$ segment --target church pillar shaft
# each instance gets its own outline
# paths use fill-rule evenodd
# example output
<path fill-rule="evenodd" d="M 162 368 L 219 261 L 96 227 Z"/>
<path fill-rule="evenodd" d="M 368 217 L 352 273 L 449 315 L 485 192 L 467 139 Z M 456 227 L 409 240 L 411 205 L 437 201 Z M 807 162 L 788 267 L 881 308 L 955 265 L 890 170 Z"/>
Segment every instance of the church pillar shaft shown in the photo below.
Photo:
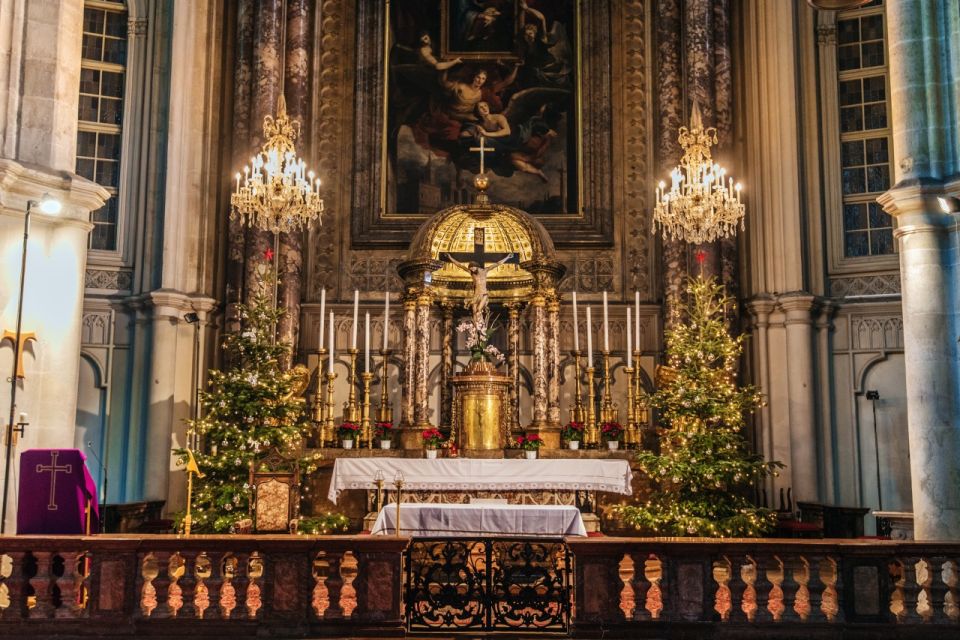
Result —
<path fill-rule="evenodd" d="M 430 335 L 429 321 L 431 300 L 429 294 L 421 294 L 417 300 L 416 311 L 416 350 L 415 391 L 414 422 L 418 428 L 430 426 L 429 417 L 429 399 L 428 386 L 430 347 L 429 341 Z"/>
<path fill-rule="evenodd" d="M 414 397 L 416 366 L 416 297 L 408 297 L 404 300 L 403 339 L 403 383 L 402 406 L 402 426 L 412 426 L 414 422 Z"/>
<path fill-rule="evenodd" d="M 812 311 L 815 297 L 808 295 L 783 296 L 778 303 L 785 313 L 785 325 L 787 360 L 790 364 L 787 372 L 790 401 L 788 405 L 790 432 L 791 465 L 789 471 L 795 500 L 817 501 L 821 498 L 819 488 L 818 442 L 816 430 Z"/>
<path fill-rule="evenodd" d="M 256 4 L 254 24 L 250 137 L 256 150 L 263 144 L 262 124 L 265 116 L 275 114 L 281 85 L 282 64 L 283 0 L 259 0 Z M 246 299 L 250 302 L 259 288 L 260 280 L 257 267 L 267 261 L 265 257 L 267 250 L 273 248 L 273 234 L 252 225 L 246 229 L 246 256 L 245 271 Z"/>
<path fill-rule="evenodd" d="M 519 392 L 520 386 L 519 353 L 520 342 L 519 337 L 520 333 L 519 326 L 519 305 L 511 304 L 508 308 L 508 342 L 510 351 L 508 360 L 509 376 L 512 381 L 510 392 L 510 430 L 518 430 L 520 425 L 519 418 Z"/>
<path fill-rule="evenodd" d="M 559 301 L 556 297 L 552 297 L 547 306 L 548 338 L 548 400 L 547 419 L 551 427 L 560 427 L 560 369 L 559 346 L 560 339 L 559 334 Z"/>
<path fill-rule="evenodd" d="M 233 98 L 233 146 L 232 161 L 235 171 L 247 164 L 252 154 L 250 139 L 254 22 L 254 0 L 237 0 L 237 30 L 234 59 Z M 244 282 L 245 228 L 238 218 L 228 216 L 228 234 L 226 265 L 226 299 L 229 305 L 243 300 Z M 237 314 L 232 311 L 227 313 L 228 331 L 236 331 L 240 328 Z"/>
<path fill-rule="evenodd" d="M 300 134 L 297 140 L 297 149 L 302 158 L 309 146 L 310 83 L 309 62 L 312 56 L 311 28 L 313 13 L 311 0 L 287 0 L 284 81 L 284 92 L 289 115 L 294 120 L 300 122 Z M 304 231 L 296 231 L 280 235 L 278 263 L 279 279 L 278 304 L 286 311 L 279 321 L 278 339 L 291 345 L 292 349 L 285 365 L 289 366 L 296 353 L 298 342 L 302 291 L 303 247 Z"/>
<path fill-rule="evenodd" d="M 454 356 L 453 349 L 454 329 L 453 304 L 445 301 L 442 305 L 443 313 L 442 336 L 442 344 L 440 392 L 440 411 L 439 424 L 445 426 L 453 425 L 451 412 L 452 406 L 451 384 L 453 373 Z"/>
<path fill-rule="evenodd" d="M 533 315 L 533 377 L 534 381 L 533 390 L 533 422 L 530 428 L 537 429 L 544 428 L 547 424 L 547 363 L 547 339 L 546 300 L 542 294 L 538 294 L 532 299 Z"/>
<path fill-rule="evenodd" d="M 683 81 L 681 35 L 682 12 L 680 0 L 658 0 L 656 4 L 657 80 L 657 117 L 659 124 L 659 134 L 658 147 L 660 151 L 658 162 L 661 174 L 666 175 L 680 160 L 680 149 L 676 134 L 683 123 Z M 686 259 L 684 245 L 681 241 L 664 239 L 662 243 L 662 267 L 664 283 L 664 321 L 665 329 L 672 327 L 683 296 L 683 282 L 686 275 Z"/>
<path fill-rule="evenodd" d="M 958 60 L 956 2 L 912 2 L 888 3 L 887 14 L 891 116 L 894 141 L 896 186 L 878 199 L 886 211 L 897 218 L 895 230 L 900 255 L 908 429 L 915 539 L 922 541 L 960 538 L 960 485 L 956 480 L 956 465 L 960 455 L 960 357 L 957 340 L 960 319 L 957 311 L 958 279 L 956 218 L 939 211 L 937 195 L 960 195 L 960 182 L 943 183 L 945 177 L 957 174 L 960 151 L 944 134 L 943 126 L 956 111 L 957 65 L 944 65 L 944 60 Z"/>

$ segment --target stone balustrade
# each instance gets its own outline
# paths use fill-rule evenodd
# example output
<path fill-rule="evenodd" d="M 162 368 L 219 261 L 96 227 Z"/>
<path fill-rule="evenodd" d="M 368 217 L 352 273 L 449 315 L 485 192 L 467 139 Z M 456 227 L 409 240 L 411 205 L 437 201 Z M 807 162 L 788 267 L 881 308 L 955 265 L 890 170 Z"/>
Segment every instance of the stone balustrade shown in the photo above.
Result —
<path fill-rule="evenodd" d="M 405 628 L 401 603 L 407 583 L 402 567 L 409 538 L 369 536 L 192 536 L 114 536 L 87 537 L 0 537 L 0 637 L 42 637 L 122 635 L 234 637 L 403 636 Z M 577 637 L 706 637 L 821 638 L 960 638 L 960 543 L 873 541 L 716 540 L 647 538 L 568 538 L 561 553 L 571 556 L 569 633 Z"/>

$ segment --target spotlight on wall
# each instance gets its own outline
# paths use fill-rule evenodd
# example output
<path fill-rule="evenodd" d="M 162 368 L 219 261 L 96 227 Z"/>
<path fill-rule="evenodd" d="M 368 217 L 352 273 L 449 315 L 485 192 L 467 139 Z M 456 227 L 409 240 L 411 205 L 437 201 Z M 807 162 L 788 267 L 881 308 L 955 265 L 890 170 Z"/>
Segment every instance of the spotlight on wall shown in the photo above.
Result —
<path fill-rule="evenodd" d="M 960 198 L 949 196 L 939 196 L 937 199 L 939 205 L 943 212 L 948 214 L 952 214 L 960 212 Z"/>
<path fill-rule="evenodd" d="M 198 315 L 194 312 L 191 312 L 184 315 L 183 319 L 189 324 L 193 324 L 198 323 L 199 319 Z"/>
<path fill-rule="evenodd" d="M 62 209 L 62 203 L 58 200 L 49 194 L 44 194 L 39 203 L 38 202 L 38 207 L 42 213 L 49 215 L 58 215 Z"/>

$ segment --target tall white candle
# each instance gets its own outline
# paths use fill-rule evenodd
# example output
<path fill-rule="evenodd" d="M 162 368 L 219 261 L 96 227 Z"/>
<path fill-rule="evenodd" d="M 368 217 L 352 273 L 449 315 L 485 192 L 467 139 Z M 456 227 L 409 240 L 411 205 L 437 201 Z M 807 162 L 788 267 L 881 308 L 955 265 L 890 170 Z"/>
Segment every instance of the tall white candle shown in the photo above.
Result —
<path fill-rule="evenodd" d="M 358 320 L 359 291 L 355 289 L 354 295 L 353 318 L 352 330 L 351 349 L 357 349 Z"/>
<path fill-rule="evenodd" d="M 635 315 L 634 319 L 635 325 L 635 330 L 634 334 L 637 347 L 639 351 L 640 323 L 640 292 L 636 290 L 635 295 Z"/>
<path fill-rule="evenodd" d="M 627 338 L 626 357 L 627 367 L 632 369 L 632 333 L 631 310 L 628 305 L 627 310 L 627 321 L 626 325 L 627 331 Z"/>
<path fill-rule="evenodd" d="M 370 373 L 370 345 L 371 337 L 370 316 L 370 312 L 365 312 L 365 334 L 364 367 L 364 372 Z"/>
<path fill-rule="evenodd" d="M 609 352 L 609 334 L 608 311 L 608 296 L 606 290 L 603 293 L 603 318 L 604 340 L 604 352 Z"/>
<path fill-rule="evenodd" d="M 328 362 L 328 373 L 334 373 L 335 343 L 334 311 L 329 311 L 329 340 L 328 349 L 329 353 Z"/>
<path fill-rule="evenodd" d="M 578 324 L 577 301 L 577 294 L 575 290 L 572 295 L 572 310 L 573 318 L 574 340 L 574 350 L 579 352 L 579 331 Z"/>
<path fill-rule="evenodd" d="M 588 305 L 586 309 L 587 348 L 588 368 L 593 368 L 592 336 L 591 309 Z"/>
<path fill-rule="evenodd" d="M 325 336 L 325 299 L 326 295 L 325 288 L 323 288 L 321 294 L 321 302 L 320 317 L 318 349 L 323 349 Z"/>
<path fill-rule="evenodd" d="M 390 293 L 389 291 L 385 293 L 384 319 L 383 324 L 383 351 L 388 350 L 389 326 Z"/>

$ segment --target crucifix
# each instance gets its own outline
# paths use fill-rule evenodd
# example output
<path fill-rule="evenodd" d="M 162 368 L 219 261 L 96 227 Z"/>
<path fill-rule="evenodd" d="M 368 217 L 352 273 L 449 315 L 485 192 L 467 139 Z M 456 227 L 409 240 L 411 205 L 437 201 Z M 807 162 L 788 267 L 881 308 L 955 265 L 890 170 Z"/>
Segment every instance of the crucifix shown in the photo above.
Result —
<path fill-rule="evenodd" d="M 474 251 L 466 252 L 446 253 L 447 261 L 469 274 L 473 280 L 474 288 L 473 296 L 463 304 L 471 309 L 475 328 L 479 330 L 485 325 L 484 316 L 488 306 L 489 296 L 487 286 L 487 277 L 489 273 L 501 265 L 509 262 L 519 264 L 519 259 L 514 253 L 486 253 L 485 248 L 485 229 L 481 227 L 474 227 Z"/>
<path fill-rule="evenodd" d="M 36 465 L 36 473 L 51 472 L 51 476 L 49 500 L 47 509 L 52 511 L 58 509 L 55 499 L 55 494 L 56 476 L 57 472 L 61 472 L 72 473 L 72 464 L 57 466 L 57 459 L 60 452 L 55 450 L 50 452 L 51 458 L 51 464 L 48 466 L 40 464 Z"/>
<path fill-rule="evenodd" d="M 24 360 L 23 356 L 25 347 L 28 341 L 37 341 L 36 332 L 21 332 L 19 345 L 17 344 L 15 331 L 5 330 L 0 340 L 2 342 L 9 339 L 17 350 L 15 356 L 17 360 L 16 378 L 21 379 L 25 378 Z"/>
<path fill-rule="evenodd" d="M 495 151 L 494 147 L 485 147 L 485 136 L 480 135 L 480 144 L 476 147 L 470 147 L 468 151 L 475 152 L 479 152 L 480 156 L 480 175 L 485 174 L 485 153 Z"/>

